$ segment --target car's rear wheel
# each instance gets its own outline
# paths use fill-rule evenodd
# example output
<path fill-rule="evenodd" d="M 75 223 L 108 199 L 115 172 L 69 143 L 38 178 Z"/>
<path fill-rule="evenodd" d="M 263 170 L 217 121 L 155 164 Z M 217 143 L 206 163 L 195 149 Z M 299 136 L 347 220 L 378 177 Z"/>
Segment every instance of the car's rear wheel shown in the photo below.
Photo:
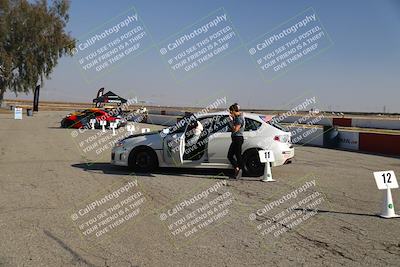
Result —
<path fill-rule="evenodd" d="M 128 163 L 130 168 L 136 171 L 140 171 L 149 172 L 155 170 L 158 166 L 158 161 L 157 156 L 154 151 L 150 148 L 149 148 L 144 147 L 133 150 L 130 154 Z"/>
<path fill-rule="evenodd" d="M 244 154 L 243 160 L 244 164 L 244 173 L 249 176 L 256 177 L 262 176 L 264 173 L 265 164 L 260 162 L 258 151 L 254 149 L 255 150 L 252 149 Z"/>

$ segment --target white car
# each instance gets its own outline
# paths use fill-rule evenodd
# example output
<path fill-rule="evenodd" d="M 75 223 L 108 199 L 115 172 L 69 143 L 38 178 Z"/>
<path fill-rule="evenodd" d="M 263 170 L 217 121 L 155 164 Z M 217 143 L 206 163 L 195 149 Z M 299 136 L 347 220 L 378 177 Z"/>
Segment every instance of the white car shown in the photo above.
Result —
<path fill-rule="evenodd" d="M 151 171 L 158 167 L 211 168 L 233 168 L 227 158 L 228 150 L 231 143 L 231 133 L 229 129 L 229 115 L 226 111 L 216 113 L 209 113 L 198 116 L 185 117 L 176 124 L 160 131 L 132 135 L 118 142 L 112 150 L 111 163 L 120 166 L 127 166 L 137 171 Z M 251 176 L 261 176 L 264 171 L 264 164 L 260 162 L 258 151 L 268 149 L 273 151 L 275 160 L 271 165 L 278 166 L 289 163 L 294 156 L 294 148 L 290 141 L 291 133 L 285 131 L 278 125 L 273 123 L 263 115 L 250 113 L 243 113 L 245 119 L 244 140 L 242 151 L 244 166 L 244 174 Z M 202 126 L 196 130 L 196 126 Z"/>

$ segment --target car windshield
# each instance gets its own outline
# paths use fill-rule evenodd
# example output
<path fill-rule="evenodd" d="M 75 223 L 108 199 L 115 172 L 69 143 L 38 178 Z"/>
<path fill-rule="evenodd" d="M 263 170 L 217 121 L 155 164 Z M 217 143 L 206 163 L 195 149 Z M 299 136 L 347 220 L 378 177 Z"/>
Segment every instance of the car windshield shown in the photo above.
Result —
<path fill-rule="evenodd" d="M 168 135 L 169 134 L 176 133 L 180 133 L 184 132 L 188 124 L 189 123 L 196 120 L 197 119 L 193 116 L 185 116 L 172 126 L 168 127 L 169 131 Z"/>

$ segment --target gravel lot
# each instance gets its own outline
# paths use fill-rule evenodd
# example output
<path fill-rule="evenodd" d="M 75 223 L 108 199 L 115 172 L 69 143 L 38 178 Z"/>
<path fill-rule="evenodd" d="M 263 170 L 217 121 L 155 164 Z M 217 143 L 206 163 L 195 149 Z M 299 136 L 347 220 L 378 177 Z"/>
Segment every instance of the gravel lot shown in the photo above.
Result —
<path fill-rule="evenodd" d="M 283 266 L 294 265 L 355 266 L 400 265 L 400 219 L 382 219 L 374 215 L 381 209 L 384 192 L 377 190 L 372 171 L 392 169 L 400 176 L 400 160 L 395 158 L 310 147 L 296 147 L 296 158 L 292 164 L 272 169 L 276 183 L 264 183 L 250 177 L 237 181 L 228 180 L 221 170 L 206 171 L 196 170 L 163 169 L 151 174 L 131 173 L 128 169 L 109 166 L 110 149 L 105 148 L 99 153 L 83 153 L 76 138 L 70 136 L 74 130 L 59 128 L 59 122 L 66 112 L 45 111 L 19 121 L 12 120 L 11 114 L 0 114 L 0 266 L 241 266 L 246 265 Z M 106 211 L 106 204 L 111 206 L 121 201 L 123 196 L 115 197 L 77 220 L 72 216 L 94 201 L 102 199 L 116 190 L 130 184 L 136 193 L 140 192 L 137 199 L 145 199 L 138 214 L 126 207 L 119 209 L 127 219 L 99 237 L 85 236 L 79 227 L 86 220 L 96 212 Z M 170 228 L 175 229 L 179 218 L 199 218 L 203 207 L 215 199 L 223 199 L 210 208 L 207 220 L 213 216 L 213 221 L 199 225 L 191 235 L 187 230 L 174 235 Z M 313 208 L 294 208 L 281 217 L 277 216 L 300 201 L 312 195 L 321 201 Z M 392 190 L 395 206 L 400 213 L 400 190 Z M 295 219 L 282 223 L 282 218 L 289 218 L 289 213 L 304 219 L 297 224 L 292 223 Z M 265 212 L 261 211 L 270 203 L 284 199 L 282 203 Z M 179 210 L 178 204 L 194 198 L 193 204 Z M 87 138 L 101 130 L 84 132 L 80 136 Z M 141 127 L 160 128 L 156 126 L 142 124 Z M 196 197 L 204 192 L 208 192 L 208 196 Z M 264 228 L 272 232 L 262 234 Z M 209 189 L 219 187 L 214 192 Z"/>

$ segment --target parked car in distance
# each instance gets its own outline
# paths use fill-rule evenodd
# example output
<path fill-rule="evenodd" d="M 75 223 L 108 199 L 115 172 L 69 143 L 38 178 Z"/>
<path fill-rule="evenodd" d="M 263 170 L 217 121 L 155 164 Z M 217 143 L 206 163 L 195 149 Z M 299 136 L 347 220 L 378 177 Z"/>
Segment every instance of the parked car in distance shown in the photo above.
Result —
<path fill-rule="evenodd" d="M 61 128 L 73 128 L 77 129 L 82 128 L 91 128 L 90 121 L 92 119 L 96 119 L 95 128 L 98 129 L 102 128 L 100 124 L 100 120 L 105 120 L 107 123 L 105 128 L 109 128 L 111 122 L 116 122 L 118 128 L 122 126 L 126 125 L 126 121 L 123 117 L 119 115 L 115 116 L 110 115 L 107 111 L 97 108 L 88 109 L 71 113 L 66 116 L 66 117 L 62 119 L 61 124 Z"/>

